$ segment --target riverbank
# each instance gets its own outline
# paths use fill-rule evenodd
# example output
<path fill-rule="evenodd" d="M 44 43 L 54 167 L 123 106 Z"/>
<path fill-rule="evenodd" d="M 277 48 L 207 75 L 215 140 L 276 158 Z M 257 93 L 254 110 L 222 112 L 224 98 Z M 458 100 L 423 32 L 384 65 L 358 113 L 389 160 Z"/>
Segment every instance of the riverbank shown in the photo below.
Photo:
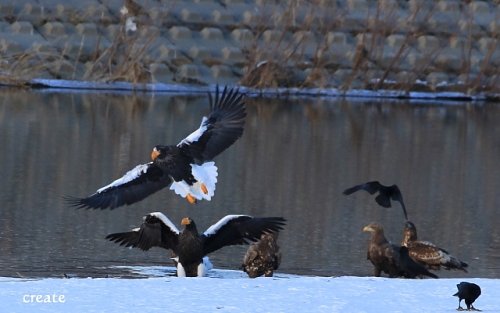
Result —
<path fill-rule="evenodd" d="M 35 79 L 53 79 L 104 83 L 127 82 L 135 85 L 148 83 L 153 84 L 204 86 L 215 84 L 236 84 L 257 88 L 303 88 L 327 90 L 336 89 L 340 95 L 355 90 L 415 92 L 457 92 L 466 96 L 496 97 L 500 92 L 500 44 L 500 4 L 496 1 L 472 1 L 465 3 L 454 1 L 351 0 L 341 1 L 290 1 L 275 3 L 257 0 L 128 1 L 114 0 L 87 0 L 71 3 L 55 0 L 32 0 L 14 3 L 0 0 L 0 84 L 22 85 Z"/>

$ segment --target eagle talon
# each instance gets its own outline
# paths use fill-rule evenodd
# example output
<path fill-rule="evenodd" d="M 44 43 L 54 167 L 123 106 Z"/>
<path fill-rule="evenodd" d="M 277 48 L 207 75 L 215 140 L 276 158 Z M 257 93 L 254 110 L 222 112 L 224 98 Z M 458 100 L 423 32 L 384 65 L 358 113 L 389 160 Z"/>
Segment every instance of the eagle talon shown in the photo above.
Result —
<path fill-rule="evenodd" d="M 197 200 L 190 194 L 187 194 L 186 196 L 186 200 L 191 204 L 195 204 Z"/>
<path fill-rule="evenodd" d="M 204 194 L 208 194 L 208 190 L 205 184 L 203 183 L 201 183 L 200 187 L 202 191 Z"/>

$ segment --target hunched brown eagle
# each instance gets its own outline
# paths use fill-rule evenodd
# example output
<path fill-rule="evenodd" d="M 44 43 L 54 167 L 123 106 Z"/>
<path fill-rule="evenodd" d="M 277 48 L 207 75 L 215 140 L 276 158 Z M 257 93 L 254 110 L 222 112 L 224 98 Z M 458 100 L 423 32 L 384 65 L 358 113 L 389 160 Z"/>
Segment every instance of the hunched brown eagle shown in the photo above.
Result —
<path fill-rule="evenodd" d="M 274 271 L 277 270 L 281 262 L 282 255 L 277 243 L 278 233 L 274 232 L 275 233 L 266 233 L 261 236 L 259 241 L 251 244 L 244 256 L 242 267 L 243 271 L 247 273 L 250 278 L 255 278 L 264 275 L 265 277 L 269 277 L 273 276 Z"/>

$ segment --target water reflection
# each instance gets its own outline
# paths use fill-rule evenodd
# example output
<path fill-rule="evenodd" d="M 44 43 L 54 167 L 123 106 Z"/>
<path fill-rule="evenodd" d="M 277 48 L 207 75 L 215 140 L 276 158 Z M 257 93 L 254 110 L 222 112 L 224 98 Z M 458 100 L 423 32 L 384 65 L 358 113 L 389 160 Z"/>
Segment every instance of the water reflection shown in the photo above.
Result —
<path fill-rule="evenodd" d="M 470 274 L 440 271 L 440 277 L 500 277 L 500 234 L 497 228 L 500 199 L 497 159 L 500 154 L 500 107 L 493 105 L 444 105 L 439 104 L 335 99 L 249 100 L 247 124 L 244 135 L 239 141 L 216 159 L 219 169 L 219 180 L 213 201 L 191 206 L 170 191 L 160 192 L 135 205 L 110 211 L 86 211 L 66 208 L 62 195 L 86 196 L 139 163 L 148 161 L 151 148 L 156 144 L 177 142 L 199 125 L 201 115 L 209 111 L 204 96 L 195 96 L 52 93 L 0 90 L 0 159 L 3 169 L 0 184 L 0 276 L 61 276 L 65 273 L 96 276 L 120 274 L 118 269 L 109 269 L 110 265 L 165 264 L 168 253 L 159 249 L 147 253 L 122 248 L 103 239 L 106 234 L 126 230 L 137 225 L 145 213 L 162 210 L 177 225 L 186 214 L 196 219 L 199 229 L 205 229 L 225 214 L 236 213 L 286 217 L 290 222 L 279 239 L 283 255 L 281 271 L 317 275 L 371 275 L 372 269 L 366 258 L 367 235 L 361 232 L 362 227 L 373 220 L 385 225 L 387 238 L 400 242 L 404 220 L 400 209 L 380 209 L 367 193 L 358 193 L 348 197 L 340 194 L 345 188 L 375 178 L 387 184 L 397 183 L 403 191 L 410 219 L 416 224 L 420 238 L 434 242 L 470 264 Z M 210 256 L 216 268 L 239 268 L 246 247 L 228 247 Z"/>

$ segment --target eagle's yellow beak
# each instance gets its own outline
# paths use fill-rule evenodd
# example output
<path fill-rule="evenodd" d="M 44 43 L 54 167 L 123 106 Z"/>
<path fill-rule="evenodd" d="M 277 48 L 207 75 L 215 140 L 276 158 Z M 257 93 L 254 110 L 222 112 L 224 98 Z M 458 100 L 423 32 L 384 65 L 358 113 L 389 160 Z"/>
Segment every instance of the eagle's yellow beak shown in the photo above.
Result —
<path fill-rule="evenodd" d="M 159 156 L 160 152 L 155 148 L 154 148 L 151 153 L 151 158 L 153 161 Z"/>

